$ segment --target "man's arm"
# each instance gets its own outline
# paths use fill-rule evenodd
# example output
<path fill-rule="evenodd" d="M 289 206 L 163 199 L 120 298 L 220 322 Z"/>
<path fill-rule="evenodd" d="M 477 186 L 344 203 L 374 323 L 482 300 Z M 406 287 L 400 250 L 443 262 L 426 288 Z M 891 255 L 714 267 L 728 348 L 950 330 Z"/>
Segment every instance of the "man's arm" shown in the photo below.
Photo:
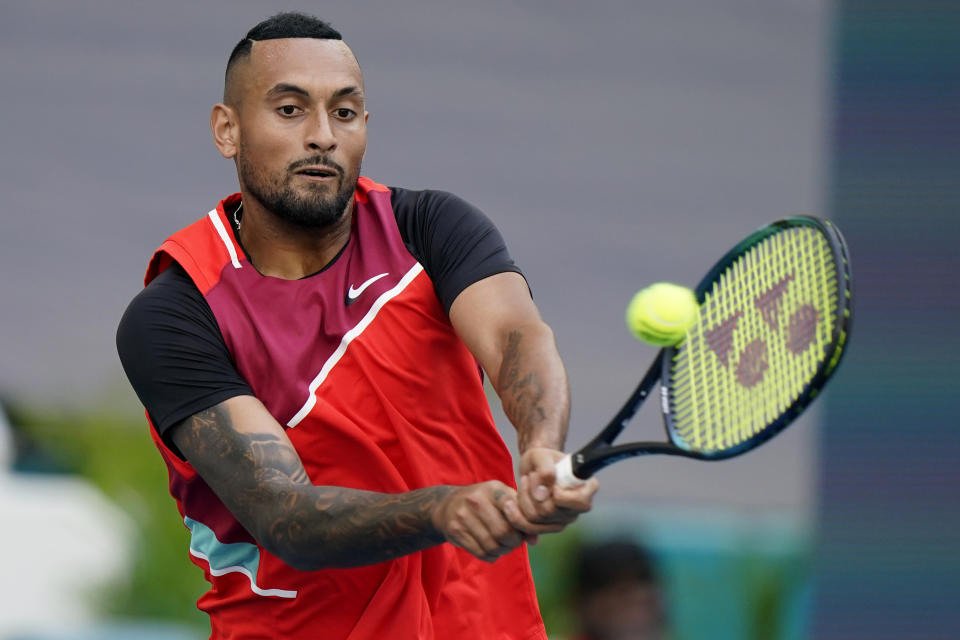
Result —
<path fill-rule="evenodd" d="M 438 486 L 397 494 L 388 494 L 312 484 L 293 445 L 282 428 L 259 401 L 251 396 L 237 396 L 196 414 L 173 427 L 172 438 L 181 452 L 239 521 L 261 545 L 293 567 L 303 570 L 367 565 L 382 562 L 448 541 L 490 563 L 525 541 L 521 530 L 531 528 L 517 505 L 515 491 L 496 481 L 462 487 Z"/>
<path fill-rule="evenodd" d="M 517 273 L 507 272 L 486 278 L 467 287 L 451 304 L 450 317 L 454 327 L 486 372 L 501 399 L 504 412 L 518 431 L 518 445 L 521 455 L 534 446 L 561 450 L 565 441 L 569 417 L 569 391 L 565 372 L 556 348 L 552 330 L 543 321 L 531 298 L 524 278 Z"/>
<path fill-rule="evenodd" d="M 464 289 L 453 302 L 450 309 L 450 319 L 456 330 L 487 373 L 501 400 L 505 414 L 517 430 L 521 459 L 519 467 L 519 501 L 524 514 L 534 522 L 568 524 L 580 513 L 589 510 L 597 485 L 594 479 L 577 489 L 556 488 L 553 464 L 562 457 L 569 419 L 569 392 L 566 375 L 550 328 L 542 319 L 531 298 L 525 279 L 517 273 L 505 272 L 481 280 Z"/>

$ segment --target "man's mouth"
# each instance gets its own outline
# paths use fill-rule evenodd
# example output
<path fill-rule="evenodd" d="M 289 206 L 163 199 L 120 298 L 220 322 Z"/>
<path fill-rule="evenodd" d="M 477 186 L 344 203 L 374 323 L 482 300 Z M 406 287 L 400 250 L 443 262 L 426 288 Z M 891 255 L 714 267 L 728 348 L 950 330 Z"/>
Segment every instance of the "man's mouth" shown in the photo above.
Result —
<path fill-rule="evenodd" d="M 328 178 L 335 177 L 339 174 L 336 170 L 326 167 L 306 167 L 297 170 L 295 173 L 301 175 L 317 178 Z"/>

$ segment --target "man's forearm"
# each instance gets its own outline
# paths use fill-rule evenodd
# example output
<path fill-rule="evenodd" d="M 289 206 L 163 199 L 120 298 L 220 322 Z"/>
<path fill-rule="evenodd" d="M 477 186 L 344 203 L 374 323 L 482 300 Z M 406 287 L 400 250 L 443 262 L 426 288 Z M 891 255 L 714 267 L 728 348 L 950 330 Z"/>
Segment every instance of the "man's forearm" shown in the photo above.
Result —
<path fill-rule="evenodd" d="M 336 487 L 302 485 L 288 490 L 288 495 L 278 495 L 280 502 L 272 515 L 265 514 L 261 517 L 274 553 L 296 568 L 303 570 L 365 566 L 397 558 L 444 542 L 444 536 L 434 525 L 431 519 L 434 510 L 453 487 L 438 486 L 397 494 L 386 494 Z"/>
<path fill-rule="evenodd" d="M 532 447 L 542 447 L 562 449 L 565 441 L 569 419 L 569 389 L 564 368 L 557 350 L 553 333 L 546 324 L 541 323 L 515 328 L 507 334 L 499 371 L 494 383 L 505 413 L 518 432 L 518 446 L 521 453 Z"/>
<path fill-rule="evenodd" d="M 266 548 L 292 566 L 303 570 L 367 565 L 396 558 L 443 542 L 444 537 L 431 518 L 437 506 L 456 487 L 438 486 L 402 493 L 386 494 L 346 488 L 313 485 L 292 445 L 279 427 L 275 431 L 251 429 L 249 425 L 257 423 L 257 411 L 265 411 L 255 399 L 239 397 L 195 414 L 176 427 L 172 435 L 177 446 L 243 526 Z"/>

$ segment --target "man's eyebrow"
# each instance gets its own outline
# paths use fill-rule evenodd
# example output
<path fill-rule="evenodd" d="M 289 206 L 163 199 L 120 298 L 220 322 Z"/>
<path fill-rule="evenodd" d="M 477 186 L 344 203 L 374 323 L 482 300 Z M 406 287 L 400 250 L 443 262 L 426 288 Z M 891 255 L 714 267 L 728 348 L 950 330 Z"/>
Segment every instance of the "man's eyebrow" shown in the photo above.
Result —
<path fill-rule="evenodd" d="M 285 94 L 292 93 L 300 95 L 309 98 L 310 96 L 309 92 L 305 89 L 296 85 L 284 83 L 279 83 L 270 89 L 266 94 L 268 98 L 270 98 Z"/>
<path fill-rule="evenodd" d="M 310 93 L 305 89 L 297 85 L 285 83 L 279 83 L 270 89 L 266 94 L 268 98 L 273 98 L 282 95 L 291 93 L 300 95 L 306 98 L 310 98 Z M 347 86 L 336 91 L 332 97 L 337 98 L 348 96 L 356 96 L 363 97 L 363 92 L 358 86 Z"/>
<path fill-rule="evenodd" d="M 351 95 L 356 95 L 362 97 L 363 93 L 359 87 L 353 86 L 349 86 L 338 90 L 333 95 L 334 98 L 338 98 Z"/>

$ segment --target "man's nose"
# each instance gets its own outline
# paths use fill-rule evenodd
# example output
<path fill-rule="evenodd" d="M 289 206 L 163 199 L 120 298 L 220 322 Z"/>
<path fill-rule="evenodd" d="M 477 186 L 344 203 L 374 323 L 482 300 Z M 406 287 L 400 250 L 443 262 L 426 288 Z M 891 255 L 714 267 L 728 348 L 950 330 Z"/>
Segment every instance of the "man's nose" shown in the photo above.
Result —
<path fill-rule="evenodd" d="M 320 112 L 313 120 L 306 137 L 305 142 L 305 146 L 311 150 L 318 150 L 324 152 L 328 152 L 334 149 L 337 144 L 336 137 L 334 133 L 329 115 L 324 112 Z"/>

